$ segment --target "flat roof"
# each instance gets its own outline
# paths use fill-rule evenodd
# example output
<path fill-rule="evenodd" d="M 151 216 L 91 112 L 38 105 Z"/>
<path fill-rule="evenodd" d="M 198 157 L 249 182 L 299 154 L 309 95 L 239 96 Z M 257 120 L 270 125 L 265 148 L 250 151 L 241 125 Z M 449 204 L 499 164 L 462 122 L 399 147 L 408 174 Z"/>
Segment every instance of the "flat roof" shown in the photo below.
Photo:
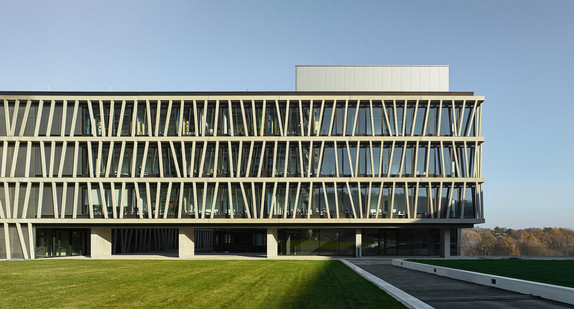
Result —
<path fill-rule="evenodd" d="M 449 65 L 295 65 L 295 67 L 449 67 Z"/>
<path fill-rule="evenodd" d="M 12 95 L 17 96 L 136 96 L 140 95 L 145 96 L 205 96 L 224 95 L 235 96 L 272 95 L 277 96 L 281 95 L 290 96 L 307 96 L 311 95 L 318 96 L 339 95 L 343 96 L 348 95 L 363 95 L 376 96 L 376 95 L 387 96 L 391 95 L 404 96 L 474 96 L 474 92 L 471 91 L 459 92 L 399 92 L 395 91 L 391 92 L 377 91 L 0 91 L 0 96 L 8 96 Z"/>

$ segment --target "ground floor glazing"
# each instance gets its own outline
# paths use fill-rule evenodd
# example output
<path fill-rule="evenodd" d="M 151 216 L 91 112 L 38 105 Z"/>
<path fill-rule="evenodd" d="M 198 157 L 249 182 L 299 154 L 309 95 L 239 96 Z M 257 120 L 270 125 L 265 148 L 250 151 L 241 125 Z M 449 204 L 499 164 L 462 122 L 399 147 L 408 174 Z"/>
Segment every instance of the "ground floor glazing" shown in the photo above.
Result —
<path fill-rule="evenodd" d="M 187 257 L 204 254 L 252 254 L 272 256 L 280 255 L 291 256 L 341 256 L 354 257 L 367 256 L 433 256 L 458 255 L 458 228 L 395 228 L 233 228 L 191 228 L 187 227 L 143 228 L 132 227 L 118 228 L 109 227 L 81 228 L 39 226 L 31 228 L 33 245 L 29 247 L 33 254 L 33 258 L 76 256 L 84 256 L 101 257 L 126 254 L 162 254 L 173 256 Z M 5 246 L 0 246 L 0 258 L 27 258 L 23 251 L 26 247 L 19 244 L 18 230 L 8 228 L 8 240 L 3 234 L 0 240 L 4 243 L 9 243 L 9 252 L 5 251 Z M 24 235 L 29 234 L 24 230 Z"/>

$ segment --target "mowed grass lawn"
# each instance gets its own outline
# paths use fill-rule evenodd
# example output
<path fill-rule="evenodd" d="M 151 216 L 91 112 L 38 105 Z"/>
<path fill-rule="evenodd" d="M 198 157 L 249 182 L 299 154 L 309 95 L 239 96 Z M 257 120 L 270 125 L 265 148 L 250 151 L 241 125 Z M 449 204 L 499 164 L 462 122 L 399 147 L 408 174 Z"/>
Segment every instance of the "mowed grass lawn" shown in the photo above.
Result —
<path fill-rule="evenodd" d="M 570 287 L 574 287 L 574 260 L 530 260 L 508 259 L 501 259 L 493 260 L 489 259 L 475 260 L 417 260 L 410 261 L 471 271 L 509 277 Z"/>
<path fill-rule="evenodd" d="M 401 304 L 378 288 L 355 273 L 339 261 L 168 261 L 134 260 L 38 260 L 34 261 L 0 261 L 0 308 L 117 308 L 121 307 L 154 308 L 343 308 L 404 308 Z"/>

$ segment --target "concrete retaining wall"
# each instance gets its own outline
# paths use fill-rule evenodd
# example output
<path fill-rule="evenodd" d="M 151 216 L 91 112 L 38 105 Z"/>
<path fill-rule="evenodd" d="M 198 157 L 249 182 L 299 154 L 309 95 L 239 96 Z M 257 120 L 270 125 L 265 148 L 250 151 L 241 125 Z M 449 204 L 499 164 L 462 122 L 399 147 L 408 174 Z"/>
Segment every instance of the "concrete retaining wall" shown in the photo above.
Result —
<path fill-rule="evenodd" d="M 425 303 L 405 292 L 392 285 L 372 274 L 368 272 L 348 261 L 344 259 L 341 259 L 342 262 L 352 270 L 367 280 L 371 282 L 410 309 L 434 309 L 433 307 Z"/>
<path fill-rule="evenodd" d="M 406 261 L 398 259 L 393 259 L 392 265 L 405 268 L 424 272 L 478 284 L 507 290 L 524 294 L 529 294 L 552 300 L 566 303 L 574 305 L 574 288 L 560 286 L 517 279 L 456 269 Z"/>

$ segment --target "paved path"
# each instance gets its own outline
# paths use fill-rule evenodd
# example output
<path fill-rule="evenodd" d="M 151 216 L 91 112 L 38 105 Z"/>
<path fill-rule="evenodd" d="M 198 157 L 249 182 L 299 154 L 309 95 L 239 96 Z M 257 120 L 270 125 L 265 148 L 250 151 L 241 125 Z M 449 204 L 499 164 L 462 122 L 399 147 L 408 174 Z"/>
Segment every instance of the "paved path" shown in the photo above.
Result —
<path fill-rule="evenodd" d="M 448 308 L 482 309 L 491 308 L 574 308 L 574 306 L 542 299 L 531 295 L 526 295 L 452 279 L 393 266 L 390 259 L 363 259 L 347 259 L 352 263 L 424 302 L 437 309 Z"/>

